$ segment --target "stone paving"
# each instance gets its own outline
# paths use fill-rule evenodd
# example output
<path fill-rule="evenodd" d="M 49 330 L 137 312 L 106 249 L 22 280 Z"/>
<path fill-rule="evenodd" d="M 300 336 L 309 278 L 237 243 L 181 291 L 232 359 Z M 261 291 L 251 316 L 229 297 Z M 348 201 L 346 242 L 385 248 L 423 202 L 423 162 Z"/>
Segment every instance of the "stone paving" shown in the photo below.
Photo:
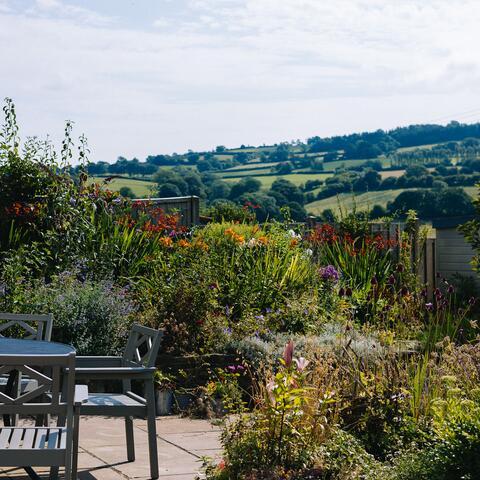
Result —
<path fill-rule="evenodd" d="M 142 420 L 134 420 L 136 455 L 136 462 L 126 462 L 125 432 L 123 419 L 94 417 L 81 419 L 80 434 L 79 467 L 78 480 L 123 480 L 134 479 L 145 480 L 150 478 L 146 421 Z M 220 454 L 220 427 L 206 420 L 193 420 L 176 417 L 157 417 L 158 452 L 161 480 L 194 480 L 201 469 L 203 456 L 218 458 Z M 0 469 L 0 478 L 7 480 L 28 480 L 29 478 L 22 469 Z M 49 478 L 46 469 L 34 469 L 44 478 Z"/>

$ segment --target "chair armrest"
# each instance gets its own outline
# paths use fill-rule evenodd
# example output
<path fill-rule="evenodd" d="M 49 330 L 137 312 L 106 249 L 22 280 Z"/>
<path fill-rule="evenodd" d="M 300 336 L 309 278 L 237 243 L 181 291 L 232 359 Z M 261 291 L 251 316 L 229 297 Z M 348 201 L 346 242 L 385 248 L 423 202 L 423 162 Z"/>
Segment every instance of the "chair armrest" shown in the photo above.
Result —
<path fill-rule="evenodd" d="M 76 367 L 83 368 L 99 368 L 122 367 L 122 357 L 105 356 L 76 356 Z"/>
<path fill-rule="evenodd" d="M 113 368 L 76 368 L 75 371 L 76 380 L 99 379 L 142 379 L 147 380 L 153 378 L 153 375 L 156 369 L 153 367 L 115 367 Z"/>
<path fill-rule="evenodd" d="M 76 385 L 75 388 L 75 393 L 74 402 L 76 405 L 80 405 L 87 402 L 88 400 L 88 394 L 89 394 L 87 385 Z"/>

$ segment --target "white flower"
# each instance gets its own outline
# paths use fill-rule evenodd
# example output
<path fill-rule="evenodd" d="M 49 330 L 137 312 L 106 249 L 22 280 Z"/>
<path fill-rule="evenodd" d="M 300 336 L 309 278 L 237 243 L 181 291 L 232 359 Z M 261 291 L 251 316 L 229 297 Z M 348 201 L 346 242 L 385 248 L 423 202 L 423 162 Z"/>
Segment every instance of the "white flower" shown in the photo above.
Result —
<path fill-rule="evenodd" d="M 288 235 L 292 238 L 297 239 L 301 239 L 301 235 L 296 233 L 293 229 L 291 229 L 288 231 Z"/>
<path fill-rule="evenodd" d="M 313 250 L 309 248 L 304 251 L 304 252 L 306 256 L 312 256 L 313 254 Z"/>

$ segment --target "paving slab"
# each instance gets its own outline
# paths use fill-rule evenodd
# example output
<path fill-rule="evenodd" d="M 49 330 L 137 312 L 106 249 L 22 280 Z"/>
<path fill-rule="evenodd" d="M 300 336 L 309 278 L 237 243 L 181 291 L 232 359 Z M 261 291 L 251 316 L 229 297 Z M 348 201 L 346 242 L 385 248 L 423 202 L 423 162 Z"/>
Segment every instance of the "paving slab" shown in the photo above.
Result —
<path fill-rule="evenodd" d="M 147 429 L 145 420 L 134 420 L 134 430 L 136 458 L 135 462 L 127 462 L 124 420 L 120 418 L 82 417 L 80 427 L 80 438 L 78 480 L 146 480 L 150 478 Z M 171 416 L 173 417 L 158 417 L 157 422 L 157 434 L 160 480 L 194 480 L 201 469 L 203 456 L 219 458 L 221 454 L 220 437 L 221 427 L 206 420 L 196 420 Z M 0 480 L 30 480 L 23 469 L 0 468 Z M 42 479 L 48 479 L 48 468 L 35 469 Z M 60 469 L 60 479 L 64 478 L 62 469 Z"/>

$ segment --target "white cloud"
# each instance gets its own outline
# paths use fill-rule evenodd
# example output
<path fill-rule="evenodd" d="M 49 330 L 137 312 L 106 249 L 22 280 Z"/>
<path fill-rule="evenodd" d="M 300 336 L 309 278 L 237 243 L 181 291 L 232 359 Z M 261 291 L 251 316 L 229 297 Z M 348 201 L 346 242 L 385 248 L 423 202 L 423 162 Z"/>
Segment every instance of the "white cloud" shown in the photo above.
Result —
<path fill-rule="evenodd" d="M 34 5 L 30 8 L 26 10 L 26 13 L 34 17 L 58 18 L 62 18 L 79 23 L 96 26 L 107 26 L 113 23 L 114 19 L 98 13 L 90 9 L 68 3 L 63 0 L 35 0 Z"/>
<path fill-rule="evenodd" d="M 156 28 L 163 28 L 169 26 L 170 22 L 165 18 L 159 18 L 155 20 L 154 19 L 153 26 Z"/>
<path fill-rule="evenodd" d="M 109 17 L 63 0 L 39 0 L 24 14 L 0 14 L 0 55 L 7 68 L 0 77 L 0 96 L 14 96 L 31 134 L 61 129 L 61 120 L 72 118 L 88 135 L 98 158 L 113 160 L 116 155 L 139 156 L 157 152 L 212 147 L 217 144 L 259 143 L 360 129 L 390 127 L 403 122 L 425 121 L 439 116 L 480 106 L 480 66 L 476 50 L 479 40 L 480 5 L 477 0 L 404 0 L 337 0 L 333 2 L 305 0 L 190 0 L 187 5 L 170 1 L 161 16 L 145 19 L 145 28 L 120 28 L 116 11 Z"/>

